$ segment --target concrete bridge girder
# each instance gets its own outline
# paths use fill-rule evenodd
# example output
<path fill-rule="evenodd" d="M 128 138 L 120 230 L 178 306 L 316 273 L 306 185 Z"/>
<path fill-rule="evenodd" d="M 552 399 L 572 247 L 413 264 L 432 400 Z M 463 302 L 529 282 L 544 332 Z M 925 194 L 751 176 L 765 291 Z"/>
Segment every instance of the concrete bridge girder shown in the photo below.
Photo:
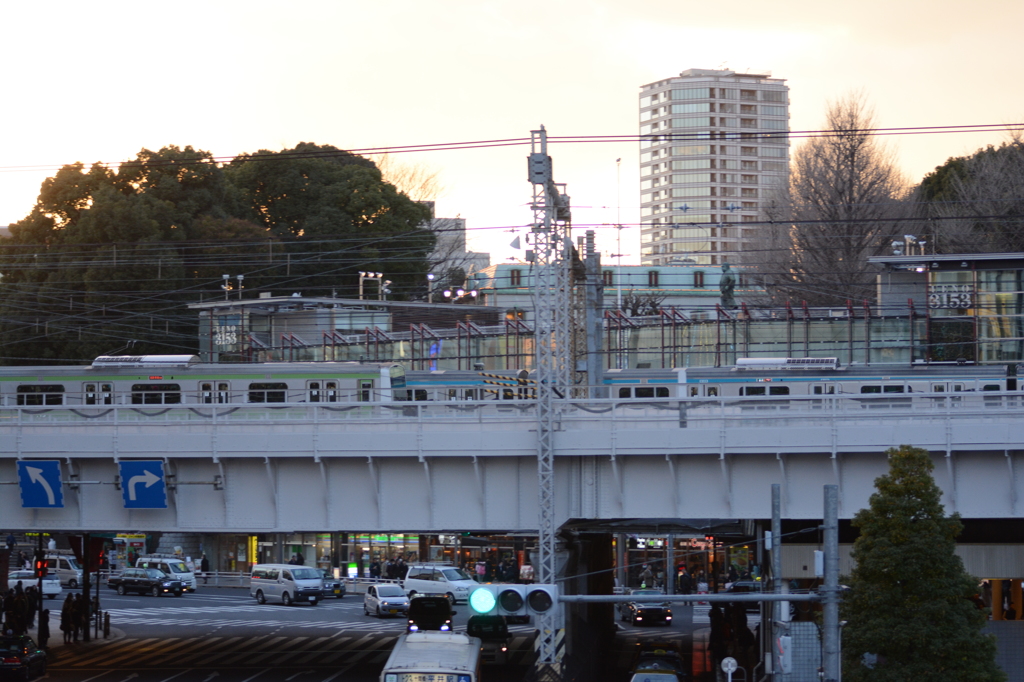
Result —
<path fill-rule="evenodd" d="M 516 409 L 492 419 L 266 419 L 246 422 L 174 421 L 163 418 L 106 423 L 68 418 L 0 424 L 0 516 L 17 528 L 209 530 L 265 532 L 330 529 L 431 530 L 536 530 L 537 518 L 536 424 L 532 412 Z M 783 516 L 790 518 L 819 518 L 821 485 L 840 485 L 840 515 L 848 519 L 867 503 L 876 477 L 886 471 L 885 449 L 905 442 L 933 451 L 936 481 L 944 491 L 947 510 L 978 518 L 1020 516 L 1015 444 L 1024 441 L 1024 421 L 1016 414 L 950 419 L 871 415 L 872 419 L 834 419 L 791 413 L 756 419 L 689 420 L 684 429 L 673 411 L 632 409 L 602 414 L 567 415 L 555 437 L 556 519 L 574 518 L 674 517 L 769 518 L 771 483 L 783 484 Z M 167 510 L 126 510 L 113 483 L 117 459 L 164 459 L 176 475 Z M 22 509 L 15 462 L 19 459 L 61 459 L 66 482 L 65 509 Z"/>

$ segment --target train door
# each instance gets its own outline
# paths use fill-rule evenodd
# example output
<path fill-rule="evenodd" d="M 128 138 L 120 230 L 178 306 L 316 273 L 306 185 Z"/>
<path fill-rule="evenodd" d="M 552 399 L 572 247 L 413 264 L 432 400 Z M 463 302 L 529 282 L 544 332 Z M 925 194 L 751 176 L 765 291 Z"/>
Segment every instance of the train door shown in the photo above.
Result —
<path fill-rule="evenodd" d="M 200 402 L 206 404 L 221 404 L 229 402 L 230 391 L 228 382 L 200 382 L 199 390 L 200 398 Z"/>
<path fill-rule="evenodd" d="M 832 397 L 841 392 L 840 384 L 829 382 L 810 384 L 809 391 L 812 396 L 827 397 Z M 810 409 L 822 409 L 832 402 L 827 400 L 812 400 L 810 403 Z"/>
<path fill-rule="evenodd" d="M 83 385 L 83 403 L 86 405 L 113 405 L 113 385 L 110 383 L 92 383 L 90 382 Z"/>
<path fill-rule="evenodd" d="M 307 381 L 308 401 L 312 403 L 327 402 L 337 402 L 339 393 L 338 388 L 338 382 L 334 380 L 323 381 L 319 380 Z"/>
<path fill-rule="evenodd" d="M 717 385 L 705 384 L 688 384 L 686 387 L 686 397 L 708 397 L 717 398 L 720 394 L 720 387 Z"/>
<path fill-rule="evenodd" d="M 371 402 L 373 399 L 374 380 L 359 380 L 358 401 L 363 402 Z"/>
<path fill-rule="evenodd" d="M 962 404 L 962 397 L 950 394 L 962 393 L 966 391 L 966 385 L 962 382 L 936 382 L 934 381 L 930 383 L 930 393 L 932 394 L 935 407 L 944 407 L 948 400 L 950 406 L 957 407 Z"/>

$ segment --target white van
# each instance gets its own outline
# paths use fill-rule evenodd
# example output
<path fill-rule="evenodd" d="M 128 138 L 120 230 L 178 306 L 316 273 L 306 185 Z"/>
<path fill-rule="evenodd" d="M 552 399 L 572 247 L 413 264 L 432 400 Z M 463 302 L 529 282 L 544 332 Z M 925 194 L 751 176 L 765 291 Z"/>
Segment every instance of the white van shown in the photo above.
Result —
<path fill-rule="evenodd" d="M 269 602 L 278 602 L 288 605 L 305 602 L 316 606 L 323 597 L 323 582 L 321 574 L 316 568 L 289 564 L 258 564 L 253 566 L 250 578 L 250 596 L 254 597 L 260 605 Z"/>
<path fill-rule="evenodd" d="M 181 557 L 174 555 L 166 555 L 152 554 L 137 558 L 136 568 L 154 568 L 162 571 L 175 580 L 180 580 L 188 592 L 195 592 L 197 585 L 197 581 L 194 574 L 188 567 Z"/>
<path fill-rule="evenodd" d="M 83 572 L 74 555 L 56 554 L 47 554 L 46 558 L 48 570 L 48 575 L 56 575 L 62 585 L 75 589 L 81 585 L 83 576 Z"/>
<path fill-rule="evenodd" d="M 462 633 L 431 631 L 422 631 L 403 635 L 399 637 L 379 678 L 379 682 L 393 682 L 419 680 L 448 680 L 462 682 L 479 682 L 481 669 L 480 656 L 481 640 Z"/>
<path fill-rule="evenodd" d="M 405 578 L 402 582 L 402 586 L 410 598 L 419 594 L 439 594 L 446 595 L 452 604 L 467 600 L 470 590 L 477 586 L 476 581 L 463 570 L 451 564 L 435 563 L 409 564 Z"/>

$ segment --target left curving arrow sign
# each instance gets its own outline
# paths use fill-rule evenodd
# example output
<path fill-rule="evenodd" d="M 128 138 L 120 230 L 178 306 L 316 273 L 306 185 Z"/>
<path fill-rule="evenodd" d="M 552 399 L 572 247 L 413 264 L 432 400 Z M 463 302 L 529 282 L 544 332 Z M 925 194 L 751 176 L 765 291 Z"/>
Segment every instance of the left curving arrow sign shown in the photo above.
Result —
<path fill-rule="evenodd" d="M 23 460 L 18 462 L 18 468 L 19 482 L 23 508 L 64 508 L 64 503 L 61 476 L 61 465 L 59 460 Z"/>

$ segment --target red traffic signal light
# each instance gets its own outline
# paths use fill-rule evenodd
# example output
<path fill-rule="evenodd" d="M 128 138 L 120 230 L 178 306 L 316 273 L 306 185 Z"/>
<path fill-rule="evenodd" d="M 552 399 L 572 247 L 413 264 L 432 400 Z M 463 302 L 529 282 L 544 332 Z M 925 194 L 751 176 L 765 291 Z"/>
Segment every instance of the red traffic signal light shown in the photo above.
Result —
<path fill-rule="evenodd" d="M 48 573 L 48 569 L 47 562 L 45 558 L 36 558 L 34 562 L 34 574 L 36 578 L 41 578 L 46 577 Z"/>
<path fill-rule="evenodd" d="M 709 542 L 713 542 L 714 540 L 714 536 L 710 534 L 706 534 L 705 537 L 705 541 Z"/>

